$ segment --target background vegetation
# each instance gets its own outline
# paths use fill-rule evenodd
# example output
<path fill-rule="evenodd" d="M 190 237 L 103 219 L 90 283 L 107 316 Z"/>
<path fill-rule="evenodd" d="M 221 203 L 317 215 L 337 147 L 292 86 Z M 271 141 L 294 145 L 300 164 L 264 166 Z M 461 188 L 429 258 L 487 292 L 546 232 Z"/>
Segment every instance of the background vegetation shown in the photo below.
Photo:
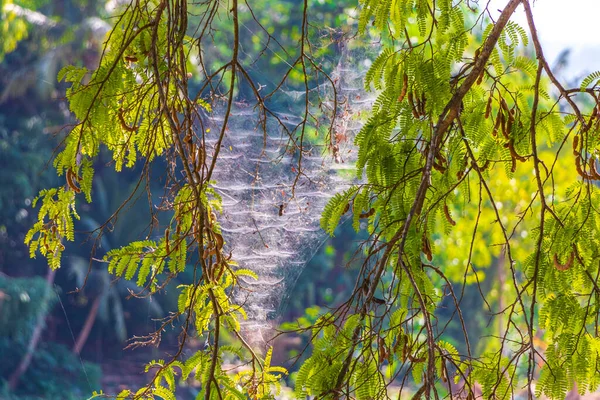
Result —
<path fill-rule="evenodd" d="M 111 394 L 144 386 L 148 379 L 138 373 L 144 363 L 175 353 L 180 343 L 178 329 L 166 329 L 159 349 L 148 347 L 122 352 L 127 338 L 145 335 L 161 326 L 157 319 L 178 308 L 178 285 L 194 282 L 193 270 L 188 267 L 150 298 L 130 299 L 130 291 L 137 287 L 128 280 L 113 280 L 101 259 L 110 252 L 141 238 L 151 217 L 144 191 L 136 188 L 140 174 L 147 173 L 141 165 L 115 172 L 113 156 L 107 149 L 100 150 L 94 159 L 93 202 L 78 205 L 80 219 L 74 224 L 74 244 L 65 248 L 59 272 L 49 272 L 45 258 L 30 259 L 24 236 L 37 219 L 31 204 L 39 190 L 63 184 L 51 166 L 51 157 L 77 122 L 64 94 L 70 84 L 56 81 L 57 72 L 67 65 L 97 69 L 105 35 L 112 27 L 115 2 L 87 1 L 31 1 L 0 2 L 0 33 L 3 39 L 0 45 L 0 285 L 0 351 L 10 361 L 1 365 L 2 395 L 7 398 L 81 398 L 100 388 Z M 431 230 L 414 234 L 421 239 L 409 244 L 419 257 L 427 257 L 427 246 L 433 254 L 434 265 L 444 265 L 444 275 L 432 273 L 431 295 L 439 304 L 432 314 L 438 326 L 448 325 L 441 337 L 445 354 L 507 355 L 498 339 L 511 317 L 491 317 L 513 305 L 507 298 L 517 289 L 511 286 L 501 230 L 490 227 L 500 218 L 489 208 L 481 212 L 483 186 L 452 181 L 436 175 L 435 187 L 451 192 L 448 206 L 432 204 L 437 220 L 422 225 Z M 389 200 L 381 194 L 362 197 L 365 211 L 374 206 L 379 214 L 369 220 L 371 230 L 355 233 L 351 220 L 338 226 L 336 216 L 356 192 L 332 205 L 323 225 L 336 235 L 328 239 L 304 270 L 280 313 L 284 329 L 315 324 L 325 311 L 339 305 L 355 294 L 355 280 L 369 276 L 355 256 L 358 246 L 383 220 L 393 224 L 395 212 L 406 219 L 407 210 L 388 209 L 374 198 Z M 296 44 L 304 38 L 302 3 L 295 1 L 264 1 L 252 6 L 255 16 L 240 11 L 240 64 L 247 65 L 250 79 L 258 81 L 284 75 L 301 54 Z M 532 151 L 528 143 L 501 150 L 483 147 L 479 159 L 501 159 L 497 166 L 498 179 L 490 179 L 490 192 L 506 194 L 497 209 L 516 210 L 513 215 L 525 215 L 538 184 L 530 177 L 538 156 L 515 169 L 515 155 Z M 327 36 L 332 41 L 355 32 L 358 23 L 392 47 L 396 38 L 388 36 L 382 23 L 388 16 L 375 15 L 375 25 L 370 27 L 369 12 L 357 21 L 356 5 L 348 2 L 321 1 L 311 4 L 311 41 Z M 492 71 L 499 74 L 503 61 L 518 71 L 509 77 L 512 89 L 535 85 L 536 66 L 525 58 L 534 56 L 532 46 L 517 50 L 516 43 L 526 41 L 526 35 L 515 27 L 509 29 Z M 283 381 L 292 388 L 298 377 L 298 371 L 313 349 L 309 333 L 279 337 L 274 344 L 273 365 L 283 365 L 290 373 Z M 213 71 L 232 57 L 232 19 L 220 18 L 214 21 L 213 46 L 206 49 L 204 71 Z M 545 376 L 544 392 L 551 396 L 572 389 L 575 376 L 589 376 L 582 388 L 593 387 L 597 373 L 594 365 L 590 373 L 584 366 L 555 381 Z M 567 128 L 549 116 L 546 142 L 538 157 L 548 165 Z M 396 89 L 379 100 L 388 105 L 404 96 L 381 60 L 381 71 L 369 76 L 374 87 Z M 567 337 L 565 329 L 546 322 L 545 328 L 556 337 L 531 334 L 531 350 L 541 351 Z M 554 99 L 524 89 L 522 97 L 508 104 L 507 109 L 529 110 L 534 101 L 551 110 Z M 562 155 L 553 174 L 559 191 L 570 192 L 559 184 L 572 178 L 577 156 Z M 317 49 L 315 56 L 324 59 L 323 68 L 333 68 L 343 49 L 334 45 Z M 482 144 L 495 128 L 487 122 L 479 135 L 475 130 L 483 122 L 465 119 L 465 131 Z M 568 263 L 572 239 L 555 240 L 543 247 Z M 524 241 L 513 246 L 510 257 L 521 261 L 537 251 L 535 242 Z M 524 239 L 540 230 L 535 218 L 515 224 L 513 235 Z M 97 229 L 112 220 L 112 214 L 126 198 L 134 200 L 111 230 L 101 235 Z M 461 49 L 473 55 L 487 33 L 474 29 L 472 37 L 464 37 Z M 448 289 L 447 278 L 470 316 L 460 323 L 452 297 L 440 289 Z M 177 386 L 178 398 L 194 397 L 203 389 L 198 382 L 187 381 Z M 286 89 L 303 89 L 303 72 L 292 67 Z M 370 183 L 382 184 L 395 178 L 369 168 Z M 464 104 L 481 117 L 489 106 L 472 98 Z M 190 6 L 190 26 L 200 23 L 205 6 Z M 149 181 L 156 205 L 167 178 Z M 565 314 L 555 315 L 564 304 L 559 302 L 543 314 L 545 319 L 557 318 L 568 324 Z M 190 355 L 207 345 L 198 338 L 188 341 L 185 354 Z M 425 27 L 408 23 L 407 37 L 424 37 Z M 424 390 L 417 371 L 405 394 Z M 486 387 L 498 389 L 499 383 L 485 382 L 483 369 L 471 375 Z M 152 167 L 155 177 L 168 168 L 168 160 L 157 160 Z M 238 85 L 236 96 L 253 98 L 251 85 Z M 442 95 L 438 105 L 430 100 L 424 113 L 435 115 L 442 106 Z M 264 51 L 264 45 L 276 31 L 279 44 Z M 449 164 L 453 179 L 468 165 Z M 434 83 L 423 75 L 421 91 L 433 90 Z M 381 127 L 370 120 L 383 138 L 396 128 Z M 491 112 L 498 119 L 503 107 L 499 97 Z M 408 373 L 402 366 L 396 370 L 398 386 Z M 383 298 L 386 294 L 375 286 L 367 296 Z M 528 376 L 527 368 L 521 365 L 509 374 Z M 412 126 L 402 117 L 403 130 L 413 131 L 426 128 Z M 578 360 L 569 359 L 562 362 L 591 364 L 593 357 Z M 488 86 L 507 82 L 490 74 Z M 192 90 L 200 90 L 202 79 L 190 80 Z M 383 276 L 382 286 L 393 285 L 393 276 Z M 226 344 L 236 343 L 235 334 L 223 337 Z M 388 337 L 388 351 L 401 340 Z M 364 347 L 384 348 L 376 339 Z M 412 324 L 413 333 L 423 329 L 423 322 Z M 589 295 L 591 311 L 596 312 L 594 296 Z M 468 159 L 464 148 L 454 159 Z M 417 349 L 411 357 L 425 357 L 424 351 Z M 412 109 L 400 110 L 392 111 L 414 116 Z M 582 107 L 593 107 L 589 99 L 581 101 Z M 470 345 L 463 340 L 464 331 L 469 331 Z M 330 332 L 323 333 L 327 343 L 333 342 Z M 396 168 L 387 164 L 386 171 L 397 174 Z M 318 349 L 319 342 L 313 345 L 328 358 L 327 349 Z M 457 151 L 458 144 L 451 142 L 449 151 Z M 312 382 L 314 394 L 322 382 Z M 594 254 L 582 254 L 583 259 L 594 259 Z M 573 299 L 568 297 L 573 310 L 578 310 Z M 235 364 L 236 356 L 222 359 Z M 26 368 L 14 375 L 28 358 Z M 457 374 L 456 385 L 466 380 Z M 419 371 L 429 368 L 423 361 Z M 447 379 L 450 372 L 437 373 Z M 468 253 L 467 269 L 462 262 Z M 559 235 L 578 235 L 570 231 Z M 413 185 L 411 195 L 418 193 Z"/>

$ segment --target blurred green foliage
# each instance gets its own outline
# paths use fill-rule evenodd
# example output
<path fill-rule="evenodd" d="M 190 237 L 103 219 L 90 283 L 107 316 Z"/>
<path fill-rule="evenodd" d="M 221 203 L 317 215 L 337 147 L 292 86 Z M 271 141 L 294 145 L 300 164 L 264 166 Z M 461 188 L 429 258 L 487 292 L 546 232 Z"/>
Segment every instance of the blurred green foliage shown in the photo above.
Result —
<path fill-rule="evenodd" d="M 46 399 L 53 399 L 80 400 L 88 397 L 91 392 L 100 387 L 102 372 L 98 365 L 88 362 L 83 362 L 64 345 L 51 342 L 45 342 L 40 345 L 34 355 L 31 365 L 21 379 L 21 384 L 15 393 L 11 393 L 5 388 L 0 389 L 0 398 L 13 400 Z M 0 377 L 9 375 L 16 367 L 26 349 L 26 344 L 7 337 L 0 336 L 0 352 L 3 356 L 3 361 L 0 365 Z"/>
<path fill-rule="evenodd" d="M 61 344 L 50 342 L 42 343 L 35 351 L 31 365 L 20 380 L 20 385 L 13 395 L 4 387 L 2 377 L 7 377 L 14 371 L 26 352 L 29 341 L 39 315 L 49 313 L 59 297 L 48 286 L 46 281 L 43 277 L 11 278 L 0 274 L 0 352 L 2 359 L 0 366 L 0 398 L 7 399 L 24 400 L 30 398 L 54 398 L 79 399 L 91 392 L 91 388 L 98 388 L 100 384 L 101 371 L 98 365 L 83 362 L 66 347 Z"/>
<path fill-rule="evenodd" d="M 105 14 L 103 1 L 0 1 L 0 119 L 0 271 L 14 275 L 33 276 L 44 272 L 46 263 L 29 259 L 22 238 L 35 219 L 29 207 L 32 197 L 43 187 L 56 186 L 58 181 L 53 170 L 46 167 L 51 155 L 63 138 L 62 127 L 73 122 L 63 97 L 65 87 L 56 82 L 55 76 L 60 67 L 69 64 L 94 68 L 103 37 L 90 28 L 90 17 Z M 241 13 L 241 62 L 246 65 L 254 79 L 272 89 L 298 55 L 297 43 L 302 19 L 301 2 L 269 0 L 253 3 L 256 22 L 249 13 Z M 300 318 L 300 324 L 315 323 L 319 310 L 338 304 L 352 292 L 357 272 L 355 263 L 347 264 L 357 256 L 357 243 L 365 238 L 366 232 L 356 237 L 350 224 L 343 224 L 336 232 L 336 236 L 328 240 L 299 277 L 280 318 L 288 322 Z M 91 337 L 109 342 L 116 349 L 120 349 L 126 333 L 146 333 L 149 318 L 160 315 L 160 309 L 174 309 L 176 291 L 171 290 L 156 303 L 125 302 L 129 287 L 112 285 L 104 264 L 93 263 L 89 281 L 83 293 L 65 303 L 67 317 L 72 319 L 75 334 L 83 323 L 89 306 L 88 298 L 103 295 L 105 305 L 99 315 L 104 324 L 96 324 Z M 83 376 L 79 360 L 58 344 L 46 342 L 39 349 L 23 381 L 27 383 L 19 393 L 43 393 L 50 398 L 81 398 L 91 387 L 98 388 L 99 368 L 86 365 L 87 377 Z M 77 227 L 79 242 L 84 242 L 88 233 L 111 219 L 111 211 L 131 193 L 141 171 L 128 169 L 117 175 L 105 166 L 111 161 L 102 157 L 97 163 L 94 203 L 80 207 L 81 221 Z M 311 40 L 315 43 L 312 55 L 322 61 L 324 69 L 331 71 L 341 50 L 335 42 L 340 36 L 351 32 L 355 23 L 344 11 L 355 6 L 349 1 L 316 1 L 309 10 L 314 27 L 332 26 L 340 30 L 310 29 Z M 29 329 L 36 312 L 46 312 L 36 308 L 37 301 L 2 303 L 0 318 L 0 354 L 9 355 L 10 362 L 0 366 L 0 376 L 6 376 L 24 353 L 26 335 L 19 336 L 14 333 Z M 127 219 L 120 222 L 112 233 L 100 239 L 96 255 L 100 258 L 107 251 L 136 239 L 145 231 L 149 215 L 148 208 L 135 203 L 129 208 Z M 66 255 L 71 268 L 70 274 L 63 271 L 56 279 L 65 292 L 82 285 L 94 237 Z M 230 19 L 223 18 L 215 21 L 219 28 L 212 47 L 206 47 L 203 54 L 208 70 L 228 59 L 231 52 Z M 473 306 L 468 328 L 477 337 L 490 332 L 481 316 L 483 303 L 475 289 L 466 289 L 465 302 Z M 44 279 L 13 281 L 3 289 L 0 275 L 0 290 L 12 298 L 21 298 L 24 292 L 32 299 L 44 291 Z M 436 245 L 442 261 L 451 267 L 454 254 L 464 254 L 468 239 L 460 242 L 442 241 Z M 49 16 L 46 26 L 32 24 L 15 13 L 12 4 Z M 491 265 L 499 251 L 477 248 L 478 269 Z M 453 317 L 454 305 L 445 300 L 437 314 L 444 321 Z M 293 69 L 286 89 L 293 90 L 301 83 L 301 71 Z M 460 336 L 460 328 L 455 318 L 448 329 L 449 337 Z M 57 340 L 70 344 L 70 334 L 66 329 L 59 332 Z M 463 229 L 453 235 L 455 241 L 470 231 L 467 220 Z M 241 86 L 240 98 L 251 97 L 247 87 Z M 273 43 L 262 27 L 277 37 L 280 46 Z M 487 279 L 482 290 L 492 290 L 494 285 Z M 460 282 L 461 276 L 457 271 L 452 277 Z M 73 388 L 72 396 L 64 392 L 69 387 Z M 297 346 L 288 355 L 298 355 Z M 184 282 L 192 274 L 179 277 Z M 476 282 L 471 274 L 467 283 Z M 266 57 L 255 58 L 264 51 Z M 0 393 L 4 397 L 11 398 L 8 393 Z M 200 8 L 190 12 L 200 14 Z M 502 186 L 498 190 L 513 190 Z"/>
<path fill-rule="evenodd" d="M 36 320 L 40 313 L 46 314 L 52 307 L 56 301 L 56 296 L 52 293 L 48 293 L 49 289 L 44 278 L 37 276 L 26 278 L 10 278 L 4 275 L 0 275 L 0 337 L 8 337 L 16 341 L 27 343 Z M 45 305 L 45 308 L 41 308 L 40 305 Z M 47 296 L 49 301 L 44 301 Z"/>

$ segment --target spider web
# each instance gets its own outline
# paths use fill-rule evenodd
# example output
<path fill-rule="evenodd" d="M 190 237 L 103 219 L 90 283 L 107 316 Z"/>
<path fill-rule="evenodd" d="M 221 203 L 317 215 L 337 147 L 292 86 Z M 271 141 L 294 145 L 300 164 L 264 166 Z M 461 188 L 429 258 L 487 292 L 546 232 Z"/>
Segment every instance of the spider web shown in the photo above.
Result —
<path fill-rule="evenodd" d="M 213 176 L 217 183 L 212 185 L 222 197 L 223 212 L 219 219 L 226 245 L 225 249 L 242 268 L 253 270 L 259 279 L 240 277 L 240 287 L 232 294 L 234 302 L 245 307 L 248 317 L 242 324 L 242 336 L 257 348 L 267 343 L 281 303 L 285 301 L 302 270 L 328 236 L 320 227 L 320 216 L 328 200 L 335 194 L 358 182 L 355 165 L 356 153 L 354 139 L 361 126 L 360 113 L 372 104 L 374 96 L 366 97 L 363 88 L 364 72 L 355 65 L 368 66 L 368 61 L 362 57 L 346 55 L 331 75 L 336 87 L 337 109 L 332 140 L 315 137 L 316 125 L 302 134 L 300 112 L 295 112 L 299 104 L 305 105 L 305 92 L 289 91 L 284 94 L 290 107 L 275 118 L 270 118 L 262 126 L 257 110 L 237 103 L 231 113 Z M 334 108 L 334 92 L 331 83 L 323 83 L 308 92 L 310 103 L 320 105 L 311 107 L 312 120 L 324 119 Z M 223 110 L 215 110 L 208 124 L 218 132 L 224 121 Z M 211 154 L 217 144 L 218 134 L 206 133 L 207 152 Z M 294 145 L 302 136 L 302 156 Z"/>

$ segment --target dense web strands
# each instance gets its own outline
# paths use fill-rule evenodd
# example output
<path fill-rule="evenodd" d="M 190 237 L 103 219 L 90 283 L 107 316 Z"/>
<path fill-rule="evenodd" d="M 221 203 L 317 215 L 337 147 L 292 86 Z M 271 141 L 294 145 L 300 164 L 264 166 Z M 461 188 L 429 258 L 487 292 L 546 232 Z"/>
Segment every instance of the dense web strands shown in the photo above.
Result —
<path fill-rule="evenodd" d="M 365 96 L 362 86 L 363 72 L 343 67 L 341 62 L 331 78 L 336 87 L 338 109 L 331 138 L 321 132 L 327 131 L 331 119 L 321 125 L 319 135 L 309 119 L 303 136 L 301 112 L 279 113 L 276 118 L 269 118 L 265 126 L 261 125 L 255 109 L 238 104 L 232 112 L 214 173 L 215 188 L 223 200 L 223 214 L 219 219 L 228 251 L 241 268 L 250 269 L 258 275 L 258 280 L 240 276 L 240 287 L 233 295 L 236 303 L 244 306 L 249 318 L 242 322 L 242 330 L 248 340 L 256 346 L 263 345 L 270 339 L 272 320 L 276 317 L 280 304 L 285 300 L 302 270 L 323 242 L 326 235 L 319 225 L 321 213 L 328 200 L 336 193 L 358 182 L 355 165 L 356 152 L 354 138 L 361 126 L 360 110 L 366 110 L 372 103 L 374 98 Z M 334 92 L 330 82 L 310 90 L 311 114 L 317 118 L 334 109 Z M 223 121 L 222 113 L 215 111 L 209 123 L 210 132 L 217 132 Z M 294 104 L 305 104 L 305 92 L 287 92 Z M 206 144 L 209 149 L 216 145 L 218 134 L 206 133 Z"/>

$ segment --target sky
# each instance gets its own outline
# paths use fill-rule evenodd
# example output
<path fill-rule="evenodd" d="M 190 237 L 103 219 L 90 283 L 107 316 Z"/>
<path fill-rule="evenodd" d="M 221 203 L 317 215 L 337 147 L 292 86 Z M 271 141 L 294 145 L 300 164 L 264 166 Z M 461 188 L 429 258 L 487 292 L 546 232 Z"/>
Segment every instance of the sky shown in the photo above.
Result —
<path fill-rule="evenodd" d="M 563 74 L 565 78 L 583 77 L 589 73 L 600 69 L 600 0 L 537 0 L 532 2 L 532 8 L 536 25 L 544 50 L 546 57 L 552 66 L 558 55 L 565 49 L 570 48 L 569 66 Z M 527 24 L 522 6 L 519 6 L 513 20 L 527 30 Z M 508 0 L 490 0 L 490 10 L 496 10 L 505 6 Z M 479 0 L 480 5 L 485 5 L 487 0 Z"/>

